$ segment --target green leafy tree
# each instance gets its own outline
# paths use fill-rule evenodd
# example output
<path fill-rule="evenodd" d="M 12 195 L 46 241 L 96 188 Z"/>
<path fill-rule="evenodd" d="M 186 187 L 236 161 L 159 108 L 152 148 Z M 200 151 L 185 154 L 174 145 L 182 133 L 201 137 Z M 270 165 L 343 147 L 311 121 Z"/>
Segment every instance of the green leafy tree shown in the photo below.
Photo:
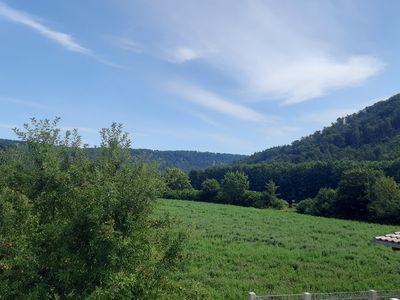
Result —
<path fill-rule="evenodd" d="M 368 220 L 368 207 L 372 200 L 371 193 L 371 188 L 375 183 L 378 178 L 383 176 L 383 172 L 369 169 L 357 168 L 344 173 L 340 181 L 338 186 L 336 200 L 334 205 L 335 207 L 335 214 L 340 217 L 361 220 Z"/>
<path fill-rule="evenodd" d="M 169 168 L 164 171 L 163 176 L 164 177 L 167 188 L 171 189 L 172 190 L 180 190 L 191 189 L 192 187 L 190 183 L 189 176 L 185 172 L 178 168 L 172 167 L 174 168 Z"/>
<path fill-rule="evenodd" d="M 270 180 L 265 184 L 264 200 L 263 198 L 265 205 L 265 207 L 268 207 L 278 209 L 283 209 L 288 207 L 288 203 L 284 200 L 279 198 L 278 190 L 279 186 L 276 185 L 274 181 Z"/>
<path fill-rule="evenodd" d="M 0 295 L 6 299 L 151 299 L 162 297 L 163 293 L 170 292 L 169 273 L 177 267 L 181 259 L 184 236 L 172 228 L 172 223 L 167 219 L 155 218 L 152 213 L 163 182 L 154 168 L 148 165 L 133 164 L 127 155 L 130 142 L 121 125 L 114 123 L 110 128 L 101 130 L 102 141 L 99 153 L 93 159 L 89 158 L 77 132 L 67 132 L 65 137 L 61 137 L 58 121 L 32 119 L 30 124 L 25 124 L 23 130 L 14 130 L 25 143 L 15 150 L 3 154 L 7 158 L 1 160 L 0 171 L 5 177 L 0 183 Z"/>
<path fill-rule="evenodd" d="M 234 172 L 229 171 L 225 175 L 222 181 L 221 186 L 221 196 L 227 204 L 228 203 L 236 204 L 240 205 L 243 200 L 244 193 L 249 187 L 249 183 L 247 175 L 241 172 L 236 171 Z"/>
<path fill-rule="evenodd" d="M 329 188 L 321 188 L 320 190 L 314 199 L 314 204 L 311 211 L 311 214 L 321 216 L 327 216 L 325 217 L 331 216 L 334 214 L 335 208 L 336 194 L 336 190 Z"/>
<path fill-rule="evenodd" d="M 296 210 L 298 213 L 307 214 L 313 214 L 314 212 L 314 210 L 315 200 L 311 198 L 307 198 L 299 202 L 296 206 Z"/>
<path fill-rule="evenodd" d="M 266 208 L 264 199 L 265 201 L 264 193 L 257 191 L 250 190 L 246 190 L 244 193 L 243 198 L 241 205 L 246 206 L 250 206 L 260 208 Z"/>
<path fill-rule="evenodd" d="M 219 195 L 220 191 L 221 191 L 221 187 L 218 181 L 214 179 L 206 179 L 202 184 L 201 195 L 201 199 L 207 201 L 215 201 Z"/>
<path fill-rule="evenodd" d="M 369 218 L 370 220 L 380 222 L 392 224 L 400 224 L 400 189 L 398 185 L 393 178 L 387 177 L 379 177 L 374 183 L 371 187 L 370 194 L 372 201 L 368 206 Z"/>

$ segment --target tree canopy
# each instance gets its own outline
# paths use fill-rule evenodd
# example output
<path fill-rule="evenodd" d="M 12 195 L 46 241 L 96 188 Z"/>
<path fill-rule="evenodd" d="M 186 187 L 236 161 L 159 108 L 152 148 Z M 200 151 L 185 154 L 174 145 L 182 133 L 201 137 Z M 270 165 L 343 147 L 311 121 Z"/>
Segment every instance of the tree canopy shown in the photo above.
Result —
<path fill-rule="evenodd" d="M 57 119 L 53 121 L 32 119 L 30 124 L 25 124 L 23 130 L 15 129 L 16 134 L 26 142 L 14 150 L 0 153 L 0 295 L 6 299 L 154 299 L 169 291 L 168 274 L 178 266 L 182 256 L 183 234 L 172 229 L 171 222 L 167 219 L 155 218 L 152 212 L 163 181 L 152 166 L 132 163 L 128 151 L 130 142 L 121 125 L 115 123 L 109 128 L 101 130 L 102 141 L 100 150 L 94 158 L 90 159 L 77 131 L 69 132 L 62 138 Z"/>

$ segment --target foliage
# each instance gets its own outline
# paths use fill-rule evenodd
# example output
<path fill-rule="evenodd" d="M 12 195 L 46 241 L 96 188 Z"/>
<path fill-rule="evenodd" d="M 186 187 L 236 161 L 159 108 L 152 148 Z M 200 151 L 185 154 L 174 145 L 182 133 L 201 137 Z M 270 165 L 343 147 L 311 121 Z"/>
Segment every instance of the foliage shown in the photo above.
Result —
<path fill-rule="evenodd" d="M 182 227 L 191 229 L 188 245 L 191 255 L 185 269 L 173 275 L 177 283 L 196 282 L 198 287 L 206 292 L 202 299 L 245 299 L 249 291 L 255 291 L 258 295 L 301 294 L 305 292 L 327 292 L 368 290 L 372 288 L 378 290 L 398 289 L 400 256 L 388 247 L 380 246 L 369 242 L 376 236 L 396 231 L 399 227 L 328 218 L 324 218 L 268 209 L 258 209 L 209 203 L 188 201 L 169 201 L 163 201 L 157 214 L 170 214 L 182 220 Z"/>
<path fill-rule="evenodd" d="M 254 154 L 242 161 L 246 163 L 254 163 L 279 161 L 292 162 L 296 163 L 315 160 L 347 159 L 354 160 L 384 160 L 397 159 L 400 154 L 400 93 L 384 101 L 378 102 L 371 106 L 366 108 L 355 114 L 349 115 L 343 118 L 338 118 L 336 122 L 320 131 L 296 141 L 289 145 L 274 147 Z"/>
<path fill-rule="evenodd" d="M 218 181 L 214 179 L 206 179 L 201 185 L 201 193 L 200 198 L 205 201 L 215 202 L 219 196 L 219 195 L 221 191 L 221 187 Z"/>
<path fill-rule="evenodd" d="M 250 190 L 246 190 L 243 195 L 242 201 L 241 205 L 244 206 L 251 207 L 249 206 L 260 208 L 266 208 L 265 201 L 265 196 L 263 192 L 254 191 Z"/>
<path fill-rule="evenodd" d="M 188 176 L 185 172 L 178 168 L 172 167 L 174 168 L 169 168 L 164 171 L 163 174 L 167 189 L 174 190 L 180 190 L 191 189 L 192 187 Z"/>
<path fill-rule="evenodd" d="M 374 183 L 371 187 L 370 192 L 370 196 L 373 200 L 368 206 L 368 215 L 370 220 L 377 222 L 397 224 L 400 224 L 400 189 L 398 185 L 393 178 L 387 177 L 378 177 Z"/>
<path fill-rule="evenodd" d="M 338 186 L 335 204 L 335 215 L 340 217 L 361 220 L 368 220 L 368 206 L 373 200 L 371 196 L 370 190 L 372 186 L 379 177 L 383 176 L 383 173 L 375 170 L 363 169 L 353 169 L 343 174 Z"/>
<path fill-rule="evenodd" d="M 138 161 L 158 164 L 161 170 L 172 167 L 176 167 L 188 172 L 195 169 L 203 169 L 212 166 L 228 165 L 245 158 L 245 155 L 222 153 L 203 152 L 195 151 L 163 151 L 144 149 L 130 149 L 130 152 L 133 158 Z M 0 139 L 0 150 L 14 148 L 21 142 L 13 140 Z M 98 149 L 94 148 L 87 148 L 89 156 L 93 157 Z"/>
<path fill-rule="evenodd" d="M 163 182 L 154 168 L 148 165 L 135 165 L 130 162 L 128 149 L 130 142 L 121 125 L 113 123 L 111 128 L 101 130 L 102 143 L 97 156 L 90 160 L 77 131 L 67 131 L 65 137 L 61 137 L 57 119 L 53 121 L 32 119 L 30 124 L 25 124 L 23 130 L 15 129 L 16 133 L 25 143 L 13 150 L 1 154 L 0 173 L 3 177 L 0 184 L 0 295 L 6 299 L 155 299 L 171 289 L 168 277 L 171 271 L 176 269 L 181 259 L 184 236 L 173 228 L 169 218 L 155 218 L 152 213 Z"/>
<path fill-rule="evenodd" d="M 335 211 L 336 199 L 336 190 L 329 188 L 321 188 L 320 190 L 314 199 L 313 210 L 307 213 L 319 216 L 326 216 L 326 217 L 334 215 Z"/>
<path fill-rule="evenodd" d="M 312 215 L 314 214 L 314 210 L 315 200 L 311 198 L 308 198 L 303 200 L 296 205 L 296 211 L 303 214 L 308 214 Z"/>
<path fill-rule="evenodd" d="M 336 217 L 376 222 L 392 224 L 400 224 L 400 188 L 393 178 L 384 176 L 382 172 L 374 170 L 360 168 L 345 172 L 340 182 L 337 190 L 326 188 L 322 188 L 314 199 L 309 198 L 302 201 L 296 207 L 298 212 L 313 215 L 331 217 Z"/>
<path fill-rule="evenodd" d="M 266 206 L 266 207 L 278 209 L 284 209 L 288 207 L 288 203 L 284 200 L 279 198 L 279 193 L 278 195 L 277 191 L 279 187 L 275 184 L 275 182 L 271 180 L 266 183 L 265 188 L 265 193 L 264 191 L 266 202 L 265 200 Z"/>
<path fill-rule="evenodd" d="M 229 165 L 247 157 L 245 155 L 221 153 L 217 153 L 193 151 L 162 151 L 143 149 L 131 149 L 132 156 L 143 161 L 153 162 L 155 161 L 159 163 L 161 169 L 163 170 L 167 168 L 176 167 L 186 172 L 196 169 L 202 169 L 213 166 Z"/>
<path fill-rule="evenodd" d="M 191 188 L 192 189 L 175 190 L 167 189 L 162 193 L 163 198 L 167 199 L 171 199 L 190 200 L 195 201 L 200 200 L 201 196 L 201 192 L 195 189 Z"/>
<path fill-rule="evenodd" d="M 225 203 L 240 204 L 241 200 L 243 199 L 244 193 L 249 187 L 249 183 L 248 178 L 244 173 L 239 172 L 227 172 L 224 177 L 221 183 L 221 197 Z"/>
<path fill-rule="evenodd" d="M 356 161 L 343 160 L 339 161 L 315 161 L 296 164 L 292 163 L 269 163 L 249 165 L 241 164 L 231 166 L 215 167 L 202 170 L 195 170 L 189 173 L 190 180 L 194 188 L 200 189 L 203 181 L 208 178 L 213 178 L 220 182 L 223 178 L 225 173 L 238 171 L 247 175 L 249 180 L 249 189 L 257 191 L 265 191 L 265 182 L 272 180 L 279 186 L 280 197 L 289 201 L 294 200 L 298 202 L 306 198 L 313 198 L 322 187 L 331 188 L 337 188 L 339 182 L 344 172 L 356 168 L 366 168 L 380 170 L 384 171 L 386 175 L 394 177 L 400 183 L 400 174 L 399 170 L 400 160 L 396 161 L 383 161 L 379 162 L 365 161 Z"/>

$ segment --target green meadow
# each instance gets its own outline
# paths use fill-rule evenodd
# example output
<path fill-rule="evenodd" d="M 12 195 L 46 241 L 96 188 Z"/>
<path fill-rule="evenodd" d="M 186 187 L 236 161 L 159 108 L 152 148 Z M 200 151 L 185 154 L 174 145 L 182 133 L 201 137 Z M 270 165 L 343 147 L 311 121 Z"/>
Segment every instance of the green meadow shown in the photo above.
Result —
<path fill-rule="evenodd" d="M 398 288 L 400 281 L 400 252 L 369 242 L 377 235 L 397 231 L 397 227 L 302 215 L 289 211 L 249 208 L 235 206 L 177 200 L 160 200 L 159 213 L 171 215 L 179 221 L 179 226 L 188 231 L 187 260 L 184 270 L 174 276 L 178 286 L 195 286 L 186 298 L 219 299 L 245 299 L 248 292 L 253 291 L 260 295 L 311 292 L 356 291 L 374 289 L 378 290 Z"/>

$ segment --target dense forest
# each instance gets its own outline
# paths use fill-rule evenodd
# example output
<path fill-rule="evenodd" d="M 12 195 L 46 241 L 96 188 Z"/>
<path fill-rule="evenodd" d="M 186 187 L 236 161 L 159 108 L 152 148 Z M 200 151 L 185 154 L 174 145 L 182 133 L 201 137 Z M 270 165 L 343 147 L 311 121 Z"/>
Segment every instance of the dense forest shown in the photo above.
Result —
<path fill-rule="evenodd" d="M 390 160 L 399 158 L 400 154 L 400 93 L 384 101 L 378 102 L 356 113 L 342 118 L 338 118 L 332 125 L 294 142 L 290 145 L 274 147 L 254 154 L 242 161 L 245 163 L 253 163 L 279 161 L 293 162 L 296 163 L 315 160 L 347 159 L 360 160 Z"/>
<path fill-rule="evenodd" d="M 204 152 L 194 151 L 163 151 L 144 149 L 130 149 L 132 156 L 138 160 L 149 162 L 157 162 L 162 170 L 171 167 L 177 167 L 187 172 L 191 170 L 206 168 L 212 166 L 227 165 L 245 158 L 245 155 L 221 153 Z M 0 149 L 6 149 L 14 146 L 21 142 L 7 139 L 0 139 Z M 88 148 L 90 155 L 93 156 L 93 152 L 96 151 L 95 148 Z"/>
<path fill-rule="evenodd" d="M 212 166 L 228 165 L 245 158 L 245 155 L 221 153 L 204 152 L 194 151 L 186 151 L 182 150 L 174 151 L 163 151 L 143 149 L 130 149 L 133 156 L 146 161 L 155 161 L 159 163 L 162 170 L 171 167 L 177 167 L 187 172 L 188 172 L 194 169 L 203 169 Z"/>

